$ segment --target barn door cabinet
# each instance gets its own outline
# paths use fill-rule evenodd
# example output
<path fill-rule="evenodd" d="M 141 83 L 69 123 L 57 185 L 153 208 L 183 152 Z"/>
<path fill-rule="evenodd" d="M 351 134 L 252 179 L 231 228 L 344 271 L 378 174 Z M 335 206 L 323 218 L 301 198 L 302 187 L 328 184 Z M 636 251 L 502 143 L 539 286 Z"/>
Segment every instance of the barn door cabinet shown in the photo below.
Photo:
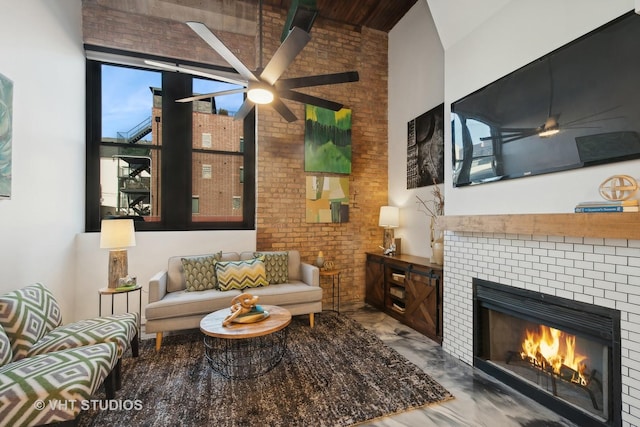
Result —
<path fill-rule="evenodd" d="M 429 259 L 410 255 L 386 256 L 367 252 L 366 271 L 366 291 L 365 302 L 381 310 L 437 342 L 442 344 L 442 266 L 431 264 Z"/>

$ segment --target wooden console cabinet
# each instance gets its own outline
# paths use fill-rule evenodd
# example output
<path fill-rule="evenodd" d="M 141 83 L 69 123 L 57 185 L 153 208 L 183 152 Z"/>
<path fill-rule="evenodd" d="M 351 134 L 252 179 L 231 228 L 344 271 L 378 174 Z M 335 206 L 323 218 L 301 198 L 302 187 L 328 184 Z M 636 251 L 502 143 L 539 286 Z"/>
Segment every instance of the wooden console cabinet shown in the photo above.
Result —
<path fill-rule="evenodd" d="M 422 333 L 440 344 L 442 343 L 442 266 L 430 263 L 429 259 L 410 255 L 386 256 L 379 254 L 367 253 L 366 270 L 366 289 L 365 302 L 385 312 L 405 324 Z"/>

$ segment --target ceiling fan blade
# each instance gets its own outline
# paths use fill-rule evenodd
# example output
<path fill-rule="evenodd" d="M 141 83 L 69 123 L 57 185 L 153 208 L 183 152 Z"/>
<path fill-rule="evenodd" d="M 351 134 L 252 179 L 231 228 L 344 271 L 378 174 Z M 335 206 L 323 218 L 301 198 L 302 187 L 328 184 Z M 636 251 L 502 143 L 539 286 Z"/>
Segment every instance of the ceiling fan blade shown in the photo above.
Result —
<path fill-rule="evenodd" d="M 345 72 L 329 74 L 291 78 L 278 80 L 275 85 L 277 90 L 284 89 L 290 89 L 315 86 L 355 82 L 359 81 L 359 75 L 357 71 L 348 71 L 350 72 Z"/>
<path fill-rule="evenodd" d="M 532 128 L 526 129 L 525 127 L 522 131 L 516 132 L 505 132 L 500 136 L 492 136 L 482 137 L 478 139 L 481 141 L 487 141 L 495 139 L 501 138 L 501 142 L 504 143 L 511 142 L 516 140 L 526 138 L 535 135 L 542 130 L 539 128 Z"/>
<path fill-rule="evenodd" d="M 235 113 L 234 118 L 234 120 L 240 120 L 244 119 L 247 115 L 254 107 L 254 103 L 248 99 L 245 99 L 239 110 Z"/>
<path fill-rule="evenodd" d="M 286 106 L 282 100 L 277 97 L 275 97 L 271 104 L 274 109 L 288 122 L 293 122 L 297 120 L 297 118 L 291 110 Z"/>
<path fill-rule="evenodd" d="M 339 111 L 343 106 L 343 104 L 324 99 L 314 96 L 303 93 L 297 92 L 290 90 L 278 91 L 279 96 L 283 98 L 288 99 L 302 103 L 310 104 L 316 106 L 335 111 Z"/>
<path fill-rule="evenodd" d="M 187 21 L 187 25 L 197 34 L 240 74 L 244 78 L 249 81 L 258 81 L 258 78 L 212 33 L 203 23 L 191 21 Z"/>
<path fill-rule="evenodd" d="M 540 128 L 534 128 L 528 127 L 530 128 L 499 128 L 499 132 L 504 134 L 505 133 L 518 133 L 529 132 Z"/>
<path fill-rule="evenodd" d="M 168 70 L 177 72 L 181 72 L 206 78 L 244 86 L 247 86 L 247 81 L 234 78 L 235 74 L 231 73 L 219 72 L 215 74 L 200 71 L 180 66 L 176 66 L 160 62 L 149 60 L 145 60 L 144 62 L 149 65 Z M 238 74 L 237 77 L 241 77 Z"/>
<path fill-rule="evenodd" d="M 260 78 L 272 86 L 303 49 L 311 38 L 309 34 L 298 27 L 294 27 L 284 41 L 276 51 L 260 75 Z"/>
<path fill-rule="evenodd" d="M 502 139 L 501 143 L 504 144 L 533 136 L 537 135 L 539 131 L 534 131 L 536 132 L 527 133 L 519 134 L 521 135 L 507 136 L 508 137 Z"/>
<path fill-rule="evenodd" d="M 237 89 L 233 89 L 215 92 L 204 94 L 188 97 L 176 100 L 178 102 L 184 103 L 189 102 L 220 96 L 234 94 L 246 92 L 248 90 L 245 88 L 241 88 Z"/>

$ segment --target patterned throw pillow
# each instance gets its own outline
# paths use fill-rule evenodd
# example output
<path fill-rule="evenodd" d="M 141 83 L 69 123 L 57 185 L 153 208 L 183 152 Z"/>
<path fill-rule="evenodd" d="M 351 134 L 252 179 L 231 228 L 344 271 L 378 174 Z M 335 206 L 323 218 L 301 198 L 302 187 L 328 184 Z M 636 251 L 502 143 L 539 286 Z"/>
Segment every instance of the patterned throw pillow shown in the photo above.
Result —
<path fill-rule="evenodd" d="M 181 259 L 185 278 L 186 288 L 186 292 L 204 291 L 205 290 L 217 288 L 217 284 L 215 268 L 215 262 L 221 258 L 221 254 L 219 253 L 213 255 L 190 257 Z"/>
<path fill-rule="evenodd" d="M 241 261 L 216 261 L 215 266 L 218 283 L 218 288 L 223 291 L 238 289 L 240 290 L 249 287 L 269 286 L 269 282 L 266 279 L 266 274 L 264 262 L 264 257 L 260 257 L 249 260 Z"/>
<path fill-rule="evenodd" d="M 62 323 L 61 310 L 51 291 L 42 284 L 36 283 L 0 296 L 0 324 L 4 329 L 11 342 L 14 361 L 26 357 L 28 352 L 34 344 L 52 330 Z"/>
<path fill-rule="evenodd" d="M 288 252 L 255 252 L 254 257 L 264 256 L 264 261 L 266 272 L 266 278 L 269 284 L 279 284 L 288 282 Z"/>

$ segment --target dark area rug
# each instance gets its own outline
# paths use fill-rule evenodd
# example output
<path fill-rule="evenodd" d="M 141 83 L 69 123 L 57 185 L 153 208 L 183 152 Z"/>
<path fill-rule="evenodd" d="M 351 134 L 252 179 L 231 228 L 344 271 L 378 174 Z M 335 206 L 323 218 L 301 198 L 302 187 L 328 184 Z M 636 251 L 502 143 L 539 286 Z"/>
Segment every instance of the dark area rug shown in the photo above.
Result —
<path fill-rule="evenodd" d="M 83 412 L 79 419 L 79 426 L 327 426 L 346 426 L 451 399 L 452 395 L 433 379 L 352 319 L 330 312 L 316 314 L 315 328 L 309 328 L 307 316 L 294 317 L 288 331 L 288 349 L 279 365 L 261 377 L 251 380 L 228 380 L 213 372 L 205 360 L 202 336 L 198 331 L 165 337 L 160 354 L 154 351 L 154 340 L 142 341 L 138 359 L 126 355 L 122 362 L 123 388 L 117 392 L 116 399 L 120 403 L 107 409 L 93 408 Z"/>

